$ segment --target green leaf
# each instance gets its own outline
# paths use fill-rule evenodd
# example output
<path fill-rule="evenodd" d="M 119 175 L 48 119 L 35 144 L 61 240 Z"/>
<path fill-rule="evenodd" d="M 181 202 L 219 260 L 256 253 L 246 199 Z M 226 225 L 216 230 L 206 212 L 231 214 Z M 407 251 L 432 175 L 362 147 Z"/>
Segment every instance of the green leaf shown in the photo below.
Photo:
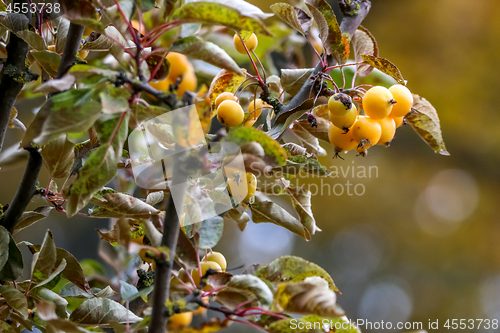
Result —
<path fill-rule="evenodd" d="M 300 155 L 289 157 L 285 166 L 281 167 L 274 167 L 272 172 L 279 172 L 283 174 L 294 175 L 300 174 L 303 170 L 308 173 L 313 175 L 320 176 L 327 176 L 331 173 L 325 169 L 319 162 L 316 158 L 310 158 Z"/>
<path fill-rule="evenodd" d="M 267 331 L 271 333 L 317 333 L 329 331 L 333 331 L 339 333 L 359 333 L 361 332 L 354 323 L 350 322 L 346 317 L 334 318 L 327 318 L 314 315 L 310 315 L 299 318 L 286 319 L 280 320 L 269 325 Z M 327 323 L 326 327 L 322 326 Z"/>
<path fill-rule="evenodd" d="M 61 60 L 61 56 L 58 53 L 46 50 L 40 51 L 35 51 L 29 51 L 34 58 L 51 77 L 56 77 Z"/>
<path fill-rule="evenodd" d="M 78 175 L 77 179 L 70 187 L 69 193 L 67 193 L 67 201 L 66 211 L 69 218 L 74 215 L 88 204 L 95 193 L 103 187 L 116 175 L 117 169 L 117 163 L 122 153 L 123 145 L 128 133 L 128 114 L 123 119 L 113 118 L 105 121 L 99 121 L 95 123 L 96 129 L 99 135 L 101 146 L 91 153 Z M 110 141 L 116 127 L 119 123 L 120 119 L 122 119 L 120 126 L 109 148 L 107 143 Z"/>
<path fill-rule="evenodd" d="M 301 69 L 281 69 L 281 85 L 286 92 L 293 96 L 298 93 L 301 88 L 309 79 L 314 70 L 313 68 L 305 68 Z"/>
<path fill-rule="evenodd" d="M 53 20 L 53 25 L 56 32 L 55 37 L 55 52 L 61 54 L 63 53 L 66 42 L 70 24 L 70 21 L 64 17 L 60 16 Z"/>
<path fill-rule="evenodd" d="M 9 238 L 10 233 L 3 227 L 0 227 L 0 271 L 2 270 L 4 266 L 7 262 L 9 258 L 9 250 L 10 236 Z"/>
<path fill-rule="evenodd" d="M 226 287 L 218 292 L 215 301 L 220 303 L 229 308 L 233 309 L 242 302 L 253 300 L 260 302 L 262 308 L 267 309 L 271 307 L 273 300 L 273 293 L 267 284 L 263 281 L 255 276 L 246 274 L 232 276 L 226 286 Z M 252 304 L 256 306 L 260 305 L 256 302 L 247 304 L 249 308 Z"/>
<path fill-rule="evenodd" d="M 202 221 L 200 226 L 197 231 L 200 237 L 199 238 L 198 249 L 209 249 L 215 246 L 219 241 L 222 236 L 223 232 L 224 223 L 223 222 L 223 218 L 219 216 L 216 216 L 209 219 Z"/>
<path fill-rule="evenodd" d="M 9 231 L 2 226 L 0 226 L 0 248 L 2 251 L 0 254 L 0 281 L 13 281 L 22 276 L 23 270 L 23 262 L 22 255 L 13 238 Z M 7 247 L 4 245 L 7 243 Z"/>
<path fill-rule="evenodd" d="M 120 304 L 107 298 L 94 298 L 85 301 L 76 309 L 72 312 L 69 319 L 74 322 L 79 324 L 81 326 L 97 326 L 102 327 L 109 326 L 109 323 L 113 321 L 120 323 L 136 323 L 142 320 L 142 318 L 140 318 Z"/>
<path fill-rule="evenodd" d="M 335 15 L 331 7 L 326 0 L 306 0 L 306 4 L 312 15 L 319 29 L 319 35 L 326 53 L 335 57 L 339 63 L 344 63 L 345 56 L 341 55 L 344 51 L 342 48 L 345 44 L 345 38 L 342 34 L 341 30 Z"/>
<path fill-rule="evenodd" d="M 113 85 L 109 84 L 106 91 L 101 92 L 99 95 L 101 99 L 102 108 L 102 112 L 111 114 L 114 113 L 120 113 L 125 112 L 129 110 L 129 106 L 128 99 L 132 94 L 126 89 L 122 87 L 114 87 Z"/>
<path fill-rule="evenodd" d="M 42 148 L 41 153 L 43 160 L 45 166 L 49 171 L 51 178 L 64 178 L 68 175 L 70 170 L 73 165 L 74 161 L 74 149 L 75 145 L 67 139 L 65 135 L 53 140 L 46 145 Z"/>
<path fill-rule="evenodd" d="M 164 114 L 170 110 L 163 107 L 151 105 L 145 105 L 141 103 L 133 103 L 131 107 L 130 128 L 134 129 L 140 126 L 144 121 Z"/>
<path fill-rule="evenodd" d="M 330 275 L 321 267 L 313 263 L 301 258 L 293 256 L 282 256 L 272 262 L 266 266 L 257 270 L 254 275 L 262 279 L 268 280 L 272 283 L 287 282 L 299 282 L 304 280 L 309 277 L 318 276 L 326 280 L 328 283 L 329 288 L 335 292 L 339 292 L 339 291 Z"/>
<path fill-rule="evenodd" d="M 323 286 L 316 283 L 306 281 L 313 278 L 309 278 L 305 281 L 299 282 L 287 282 L 278 284 L 274 296 L 273 311 L 300 314 L 312 314 L 330 317 L 339 317 L 346 314 L 336 303 L 337 298 L 335 292 L 328 288 L 328 284 L 325 280 L 318 278 L 325 282 Z"/>
<path fill-rule="evenodd" d="M 44 240 L 42 244 L 39 252 L 35 253 L 33 257 L 32 276 L 32 281 L 37 284 L 47 279 L 54 269 L 57 261 L 56 247 L 50 230 L 47 230 Z"/>
<path fill-rule="evenodd" d="M 235 61 L 221 48 L 217 45 L 211 42 L 205 41 L 195 36 L 189 36 L 189 37 L 177 39 L 170 49 L 170 51 L 178 52 L 194 59 L 199 59 L 218 67 L 226 69 L 235 73 L 238 75 L 243 75 L 243 73 Z"/>
<path fill-rule="evenodd" d="M 297 7 L 292 6 L 287 3 L 277 3 L 270 6 L 273 13 L 299 32 L 306 38 L 312 24 L 312 19 L 301 9 Z"/>
<path fill-rule="evenodd" d="M 65 259 L 66 265 L 65 269 L 62 272 L 62 277 L 63 277 L 70 281 L 81 289 L 87 292 L 90 292 L 90 288 L 85 278 L 84 272 L 77 259 L 70 253 L 66 250 L 61 248 L 56 249 L 57 258 L 57 262 L 61 262 Z"/>
<path fill-rule="evenodd" d="M 24 148 L 34 143 L 43 145 L 63 134 L 87 131 L 95 122 L 100 112 L 101 108 L 100 103 L 90 99 L 93 92 L 89 87 L 84 89 L 77 89 L 71 90 L 55 95 L 42 106 L 35 118 L 28 128 L 21 144 Z"/>
<path fill-rule="evenodd" d="M 388 60 L 384 58 L 364 54 L 366 55 L 361 55 L 361 57 L 365 63 L 377 69 L 393 78 L 399 83 L 406 86 L 406 81 L 404 80 L 402 75 L 398 68 L 394 64 Z"/>
<path fill-rule="evenodd" d="M 93 203 L 105 209 L 106 211 L 111 213 L 112 217 L 124 217 L 138 219 L 143 218 L 148 219 L 153 215 L 157 215 L 161 212 L 152 206 L 141 200 L 140 199 L 124 193 L 115 192 L 113 193 L 104 193 L 94 196 L 91 200 Z M 103 214 L 97 217 L 104 217 Z"/>
<path fill-rule="evenodd" d="M 352 39 L 352 43 L 355 55 L 355 61 L 360 62 L 363 60 L 361 56 L 364 55 L 370 55 L 378 58 L 379 52 L 378 46 L 376 40 L 369 30 L 362 26 L 359 26 L 355 32 Z M 373 67 L 367 64 L 361 64 L 356 66 L 357 75 L 361 76 L 361 77 L 369 75 L 372 71 Z"/>
<path fill-rule="evenodd" d="M 111 25 L 105 28 L 105 33 L 100 35 L 97 39 L 89 42 L 85 42 L 83 45 L 82 50 L 103 51 L 108 51 L 114 46 L 118 44 L 127 47 L 128 43 L 122 35 L 118 30 L 118 29 Z"/>
<path fill-rule="evenodd" d="M 105 29 L 105 25 L 101 22 L 95 19 L 87 17 L 80 17 L 76 19 L 72 19 L 71 22 L 87 27 L 94 31 L 99 32 L 97 33 L 103 34 Z"/>
<path fill-rule="evenodd" d="M 51 290 L 47 288 L 35 288 L 30 291 L 30 296 L 35 296 L 38 300 L 37 305 L 38 315 L 41 317 L 40 311 L 42 310 L 40 308 L 43 303 L 44 310 L 48 313 L 44 315 L 48 318 L 42 319 L 46 320 L 57 319 L 57 315 L 62 318 L 67 318 L 67 314 L 66 309 L 69 302 L 56 293 Z M 43 300 L 41 303 L 40 299 Z M 48 301 L 44 303 L 43 301 Z"/>
<path fill-rule="evenodd" d="M 0 294 L 5 300 L 9 306 L 11 308 L 21 315 L 23 319 L 28 319 L 28 304 L 27 299 L 23 293 L 15 288 L 11 285 L 2 285 L 0 288 Z"/>
<path fill-rule="evenodd" d="M 405 119 L 427 144 L 436 152 L 442 155 L 448 156 L 450 155 L 445 146 L 442 136 L 438 114 L 433 106 L 425 99 L 413 93 L 414 103 L 410 113 L 405 116 Z"/>
<path fill-rule="evenodd" d="M 260 34 L 271 36 L 270 32 L 267 29 L 262 20 L 272 16 L 272 14 L 265 14 L 257 7 L 243 0 L 213 0 L 209 1 L 194 1 L 185 4 L 173 13 L 173 18 L 183 19 L 189 22 L 202 22 L 210 24 L 226 26 L 237 31 L 245 30 Z"/>
<path fill-rule="evenodd" d="M 16 32 L 16 35 L 20 38 L 24 40 L 31 48 L 37 51 L 43 51 L 48 49 L 44 40 L 40 35 L 33 31 L 29 31 L 25 30 L 27 31 L 20 31 Z"/>
<path fill-rule="evenodd" d="M 285 228 L 294 233 L 307 240 L 311 240 L 311 233 L 302 225 L 298 219 L 281 206 L 265 197 L 267 200 L 261 198 L 264 196 L 257 195 L 255 203 L 251 205 L 252 219 L 253 223 L 272 223 Z"/>
<path fill-rule="evenodd" d="M 60 92 L 68 90 L 72 88 L 75 82 L 75 78 L 74 76 L 70 74 L 65 74 L 62 78 L 49 80 L 43 83 L 35 89 L 34 88 L 34 92 L 50 93 L 53 92 Z"/>
<path fill-rule="evenodd" d="M 52 289 L 56 286 L 60 279 L 60 275 L 66 267 L 66 262 L 63 258 L 57 265 L 56 263 L 56 268 L 47 276 L 45 280 L 42 281 L 37 284 L 37 287 L 44 286 L 48 289 Z"/>
<path fill-rule="evenodd" d="M 101 263 L 95 260 L 89 259 L 85 259 L 87 260 L 83 260 L 79 263 L 82 269 L 85 276 L 91 276 L 97 274 L 101 275 L 105 275 L 105 270 Z"/>
<path fill-rule="evenodd" d="M 240 127 L 233 130 L 226 136 L 226 141 L 233 143 L 240 145 L 240 146 L 250 142 L 254 141 L 258 143 L 263 147 L 266 157 L 270 158 L 275 163 L 279 165 L 285 165 L 287 156 L 286 157 L 286 152 L 277 141 L 273 139 L 265 133 L 259 130 L 252 127 Z"/>

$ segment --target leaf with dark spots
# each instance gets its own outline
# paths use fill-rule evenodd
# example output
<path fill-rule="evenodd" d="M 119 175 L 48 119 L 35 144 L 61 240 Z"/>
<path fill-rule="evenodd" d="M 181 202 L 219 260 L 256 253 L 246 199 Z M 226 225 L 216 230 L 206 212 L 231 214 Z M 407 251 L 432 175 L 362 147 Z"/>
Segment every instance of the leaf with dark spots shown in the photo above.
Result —
<path fill-rule="evenodd" d="M 390 76 L 396 80 L 399 84 L 406 85 L 406 81 L 404 80 L 402 75 L 398 68 L 394 64 L 388 60 L 384 58 L 374 56 L 365 54 L 364 53 L 361 57 L 365 63 L 373 67 Z"/>
<path fill-rule="evenodd" d="M 274 14 L 280 18 L 302 34 L 302 35 L 306 37 L 312 25 L 312 19 L 301 9 L 297 7 L 294 7 L 287 3 L 276 3 L 270 7 Z"/>
<path fill-rule="evenodd" d="M 262 279 L 265 279 L 273 283 L 286 282 L 295 282 L 304 281 L 307 277 L 317 276 L 326 280 L 330 289 L 338 293 L 339 291 L 330 275 L 321 267 L 304 259 L 294 256 L 282 256 L 272 262 L 264 267 L 261 268 L 254 272 L 254 275 Z"/>
<path fill-rule="evenodd" d="M 438 114 L 429 101 L 413 93 L 414 103 L 410 113 L 405 116 L 405 119 L 427 144 L 436 152 L 446 156 L 450 155 L 445 146 L 442 136 Z"/>

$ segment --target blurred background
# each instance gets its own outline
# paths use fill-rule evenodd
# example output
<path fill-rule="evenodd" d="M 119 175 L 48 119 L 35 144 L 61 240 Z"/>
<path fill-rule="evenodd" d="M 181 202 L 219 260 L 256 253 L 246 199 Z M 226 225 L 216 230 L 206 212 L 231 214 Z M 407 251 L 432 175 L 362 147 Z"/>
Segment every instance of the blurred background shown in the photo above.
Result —
<path fill-rule="evenodd" d="M 375 322 L 421 321 L 425 323 L 439 319 L 441 326 L 448 319 L 500 319 L 500 219 L 498 213 L 500 194 L 500 118 L 498 110 L 498 90 L 500 86 L 500 2 L 496 0 L 463 1 L 445 0 L 382 1 L 373 0 L 371 11 L 363 24 L 377 39 L 381 56 L 389 59 L 398 66 L 412 91 L 428 99 L 439 112 L 444 140 L 451 157 L 435 154 L 409 126 L 398 129 L 396 138 L 389 149 L 374 147 L 367 158 L 356 157 L 354 152 L 344 155 L 345 160 L 333 159 L 334 149 L 326 146 L 329 155 L 320 159 L 324 165 L 351 166 L 377 166 L 378 178 L 339 177 L 313 180 L 317 184 L 362 184 L 365 190 L 362 196 L 327 194 L 313 196 L 313 209 L 317 224 L 323 230 L 307 242 L 284 229 L 268 224 L 249 224 L 243 233 L 233 224 L 226 224 L 223 239 L 216 249 L 226 254 L 229 268 L 257 262 L 269 262 L 281 255 L 293 254 L 319 264 L 329 272 L 342 293 L 338 300 L 351 320 L 360 318 Z M 66 248 L 79 259 L 97 258 L 99 236 L 93 229 L 109 227 L 109 221 L 76 217 L 69 220 L 53 210 L 49 218 L 18 234 L 17 239 L 41 244 L 46 227 L 52 230 L 57 246 Z M 8 203 L 14 194 L 24 169 L 22 163 L 18 168 L 0 171 L 1 186 L 0 203 Z M 20 139 L 20 133 L 10 129 L 5 147 Z M 233 325 L 226 332 L 255 332 L 255 329 Z M 271 1 L 251 1 L 268 13 Z M 28 122 L 33 116 L 19 107 L 21 120 Z M 32 207 L 43 204 L 35 198 Z M 474 330 L 478 332 L 493 332 L 498 330 Z"/>

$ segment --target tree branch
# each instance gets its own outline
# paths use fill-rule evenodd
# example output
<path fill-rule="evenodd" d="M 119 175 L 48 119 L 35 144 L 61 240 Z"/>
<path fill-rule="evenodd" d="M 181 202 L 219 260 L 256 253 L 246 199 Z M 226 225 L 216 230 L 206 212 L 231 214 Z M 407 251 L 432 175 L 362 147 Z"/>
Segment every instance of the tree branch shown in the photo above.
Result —
<path fill-rule="evenodd" d="M 11 113 L 18 95 L 22 89 L 27 79 L 28 69 L 26 65 L 26 60 L 29 48 L 27 43 L 12 32 L 9 32 L 10 37 L 6 48 L 7 52 L 7 59 L 3 66 L 0 76 L 0 152 L 2 151 L 4 139 L 7 129 Z M 14 1 L 14 5 L 22 2 L 18 1 Z"/>
<path fill-rule="evenodd" d="M 74 65 L 75 61 L 75 57 L 80 47 L 82 37 L 85 27 L 74 23 L 70 23 L 67 37 L 66 42 L 61 59 L 61 61 L 56 78 L 58 79 L 68 72 L 70 68 Z"/>
<path fill-rule="evenodd" d="M 37 148 L 25 148 L 29 153 L 27 164 L 22 180 L 14 197 L 5 214 L 2 224 L 10 233 L 13 233 L 15 227 L 19 219 L 34 195 L 36 194 L 36 183 L 42 164 L 42 158 Z"/>
<path fill-rule="evenodd" d="M 151 86 L 145 83 L 139 81 L 135 81 L 129 78 L 123 73 L 120 72 L 117 76 L 117 83 L 127 83 L 131 85 L 136 91 L 143 91 L 153 96 L 164 103 L 169 107 L 174 108 L 176 104 L 177 100 L 177 96 L 174 94 L 165 95 L 164 93 L 157 90 Z"/>
<path fill-rule="evenodd" d="M 29 156 L 23 178 L 13 199 L 6 212 L 1 224 L 5 227 L 12 233 L 19 219 L 35 193 L 37 179 L 42 165 L 42 159 L 38 148 L 30 147 L 24 148 L 29 151 Z M 85 27 L 71 23 L 69 28 L 66 45 L 63 52 L 61 61 L 56 78 L 61 78 L 70 68 L 74 63 L 75 56 L 79 48 L 84 29 Z M 8 49 L 8 58 L 16 55 L 16 49 Z M 28 48 L 26 43 L 26 51 L 21 65 L 25 67 L 25 60 Z M 12 98 L 14 104 L 17 94 Z M 1 103 L 1 108 L 6 103 Z M 3 79 L 0 87 L 4 84 Z M 12 33 L 11 40 L 14 36 Z"/>
<path fill-rule="evenodd" d="M 148 333 L 161 333 L 165 332 L 166 321 L 165 310 L 165 302 L 169 297 L 170 284 L 171 274 L 174 263 L 175 256 L 180 229 L 180 224 L 179 217 L 182 212 L 184 204 L 183 200 L 189 174 L 185 171 L 187 163 L 185 159 L 185 153 L 178 152 L 174 161 L 171 186 L 176 186 L 175 192 L 182 194 L 178 199 L 176 203 L 181 212 L 177 211 L 173 198 L 173 191 L 171 190 L 165 213 L 165 220 L 163 230 L 163 235 L 161 245 L 167 248 L 169 252 L 168 259 L 156 261 L 155 277 L 154 288 L 152 298 L 152 308 L 151 323 Z M 185 94 L 183 98 L 189 105 L 194 104 L 194 96 Z M 174 119 L 174 122 L 182 123 L 183 119 Z M 139 84 L 142 86 L 148 87 L 147 85 Z"/>
<path fill-rule="evenodd" d="M 371 2 L 367 0 L 365 1 L 359 1 L 360 8 L 355 15 L 350 16 L 345 14 L 340 26 L 342 32 L 347 33 L 351 36 L 353 36 L 355 32 L 370 10 Z M 303 85 L 299 91 L 287 104 L 283 106 L 274 119 L 276 119 L 282 114 L 288 111 L 290 111 L 298 107 L 308 99 L 311 90 L 316 81 L 313 79 L 308 79 L 308 81 Z M 320 61 L 314 68 L 314 70 L 310 77 L 314 77 L 324 69 Z M 332 66 L 336 64 L 336 61 L 332 57 L 328 57 L 328 66 Z"/>

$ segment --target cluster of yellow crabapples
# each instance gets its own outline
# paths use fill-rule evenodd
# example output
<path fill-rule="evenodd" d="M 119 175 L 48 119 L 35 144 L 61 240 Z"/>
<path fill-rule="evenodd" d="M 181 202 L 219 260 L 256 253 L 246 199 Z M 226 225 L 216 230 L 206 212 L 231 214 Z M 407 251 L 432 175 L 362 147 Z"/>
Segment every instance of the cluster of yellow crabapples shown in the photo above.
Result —
<path fill-rule="evenodd" d="M 225 272 L 227 267 L 227 261 L 222 253 L 214 251 L 206 254 L 200 261 L 200 266 L 201 271 L 197 269 L 193 269 L 190 273 L 183 268 L 180 269 L 177 275 L 172 277 L 170 283 L 171 289 L 182 289 L 185 285 L 194 289 L 193 282 L 197 288 L 201 284 L 201 279 L 207 272 L 210 269 L 217 272 Z M 169 323 L 168 325 L 170 329 L 179 329 L 190 325 L 194 315 L 204 315 L 207 310 L 201 306 L 198 310 L 174 314 L 169 319 Z M 148 249 L 144 248 L 140 250 L 139 255 L 142 260 L 153 265 L 153 270 L 155 266 L 155 260 L 146 255 Z M 142 246 L 143 242 L 143 236 L 132 241 Z M 206 285 L 202 290 L 206 292 L 212 290 L 211 286 Z M 209 302 L 207 295 L 203 300 L 206 304 Z"/>
<path fill-rule="evenodd" d="M 329 141 L 335 148 L 337 157 L 340 152 L 346 152 L 355 149 L 364 157 L 368 148 L 375 145 L 389 145 L 395 134 L 397 128 L 403 124 L 404 116 L 411 111 L 413 103 L 413 96 L 408 88 L 400 84 L 396 84 L 387 89 L 381 86 L 375 86 L 368 90 L 364 95 L 361 102 L 365 115 L 360 115 L 356 106 L 351 97 L 343 93 L 337 93 L 330 97 L 328 103 L 329 117 L 331 122 L 328 132 Z"/>

